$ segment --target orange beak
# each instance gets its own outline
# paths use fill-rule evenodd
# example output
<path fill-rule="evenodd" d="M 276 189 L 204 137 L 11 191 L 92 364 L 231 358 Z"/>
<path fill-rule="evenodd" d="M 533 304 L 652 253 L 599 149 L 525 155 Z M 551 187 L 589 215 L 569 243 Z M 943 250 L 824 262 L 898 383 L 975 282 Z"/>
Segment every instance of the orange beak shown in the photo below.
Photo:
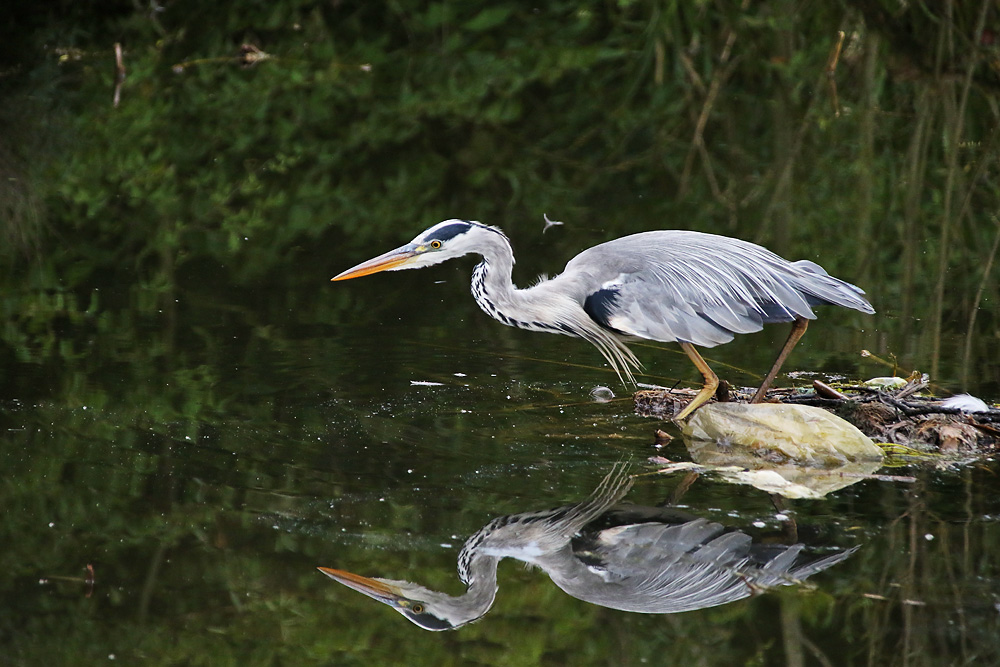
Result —
<path fill-rule="evenodd" d="M 396 589 L 380 581 L 344 571 L 323 567 L 317 567 L 322 572 L 340 583 L 381 602 L 395 606 L 402 597 Z"/>
<path fill-rule="evenodd" d="M 408 244 L 361 263 L 335 276 L 330 280 L 337 281 L 360 277 L 383 271 L 395 269 L 405 264 L 418 254 L 412 244 Z"/>

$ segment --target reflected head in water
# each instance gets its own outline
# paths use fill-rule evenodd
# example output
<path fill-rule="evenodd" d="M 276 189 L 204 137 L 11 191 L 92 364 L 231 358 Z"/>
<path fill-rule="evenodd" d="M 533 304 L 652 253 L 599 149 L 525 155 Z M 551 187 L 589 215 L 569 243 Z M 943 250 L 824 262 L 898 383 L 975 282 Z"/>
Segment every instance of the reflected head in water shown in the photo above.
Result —
<path fill-rule="evenodd" d="M 480 307 L 492 317 L 509 326 L 582 338 L 593 344 L 624 381 L 634 382 L 633 373 L 642 366 L 625 342 L 636 338 L 678 343 L 703 375 L 703 389 L 675 418 L 683 419 L 715 393 L 719 380 L 694 346 L 711 347 L 731 341 L 735 335 L 760 331 L 764 324 L 790 322 L 794 325 L 786 343 L 751 402 L 760 402 L 788 354 L 815 317 L 812 306 L 837 305 L 868 313 L 875 312 L 860 288 L 827 274 L 821 266 L 806 260 L 790 262 L 758 245 L 743 240 L 691 231 L 665 230 L 643 232 L 599 244 L 571 258 L 560 275 L 520 290 L 512 282 L 513 253 L 509 240 L 500 229 L 474 221 L 451 219 L 434 225 L 404 245 L 335 275 L 334 282 L 381 272 L 426 267 L 474 252 L 484 258 L 473 270 L 472 293 Z"/>
<path fill-rule="evenodd" d="M 608 608 L 641 613 L 675 613 L 725 604 L 774 586 L 797 584 L 812 575 L 846 559 L 858 547 L 800 564 L 801 545 L 753 545 L 750 536 L 672 509 L 619 503 L 633 483 L 625 464 L 619 464 L 604 478 L 596 490 L 581 503 L 552 510 L 514 514 L 492 520 L 466 541 L 458 558 L 458 573 L 467 590 L 463 595 L 452 596 L 406 581 L 365 577 L 340 570 L 320 567 L 321 572 L 341 583 L 392 607 L 412 622 L 427 630 L 451 630 L 483 617 L 493 605 L 497 590 L 497 565 L 502 558 L 513 558 L 543 569 L 557 586 L 572 597 Z"/>
<path fill-rule="evenodd" d="M 486 613 L 491 605 L 495 594 L 495 589 L 482 611 L 478 611 L 469 599 L 457 605 L 454 601 L 463 599 L 449 596 L 410 582 L 385 579 L 364 577 L 348 572 L 320 566 L 320 571 L 343 584 L 390 606 L 416 625 L 428 630 L 436 631 L 453 629 L 477 619 Z"/>

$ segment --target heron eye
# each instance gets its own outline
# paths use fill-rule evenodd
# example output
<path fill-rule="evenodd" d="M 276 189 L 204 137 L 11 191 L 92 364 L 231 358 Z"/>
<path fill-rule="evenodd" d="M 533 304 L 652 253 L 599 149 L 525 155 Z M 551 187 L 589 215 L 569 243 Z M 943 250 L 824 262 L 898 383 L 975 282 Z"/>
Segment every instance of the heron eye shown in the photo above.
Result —
<path fill-rule="evenodd" d="M 430 247 L 434 249 L 440 249 L 442 246 L 442 242 L 438 240 L 434 240 L 430 242 Z"/>
<path fill-rule="evenodd" d="M 416 603 L 411 606 L 411 610 L 413 613 L 420 614 L 424 612 L 424 607 L 421 603 Z M 440 242 L 434 242 L 437 243 L 440 247 Z"/>

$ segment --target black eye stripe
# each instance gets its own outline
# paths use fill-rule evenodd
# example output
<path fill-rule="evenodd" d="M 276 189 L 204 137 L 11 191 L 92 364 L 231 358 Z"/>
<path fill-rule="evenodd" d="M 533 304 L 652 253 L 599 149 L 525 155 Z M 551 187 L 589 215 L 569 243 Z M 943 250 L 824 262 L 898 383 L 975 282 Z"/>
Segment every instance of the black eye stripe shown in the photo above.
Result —
<path fill-rule="evenodd" d="M 424 238 L 428 243 L 432 240 L 446 241 L 451 239 L 458 235 L 466 232 L 470 229 L 471 225 L 464 223 L 453 223 L 439 228 Z"/>
<path fill-rule="evenodd" d="M 416 614 L 411 612 L 406 614 L 409 619 L 416 624 L 428 630 L 436 631 L 453 629 L 454 625 L 448 621 L 437 617 L 429 613 Z"/>

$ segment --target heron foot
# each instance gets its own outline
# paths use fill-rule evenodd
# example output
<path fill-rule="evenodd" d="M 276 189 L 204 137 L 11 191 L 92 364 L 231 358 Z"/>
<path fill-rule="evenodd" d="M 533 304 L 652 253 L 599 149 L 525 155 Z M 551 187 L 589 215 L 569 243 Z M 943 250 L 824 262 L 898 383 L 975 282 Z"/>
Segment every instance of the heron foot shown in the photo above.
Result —
<path fill-rule="evenodd" d="M 710 400 L 715 393 L 718 386 L 718 380 L 714 382 L 707 382 L 699 392 L 678 414 L 673 417 L 673 421 L 678 422 L 685 419 L 698 408 Z"/>
<path fill-rule="evenodd" d="M 695 410 L 715 395 L 720 383 L 718 378 L 691 343 L 679 342 L 679 346 L 688 356 L 702 374 L 704 381 L 703 387 L 689 404 L 674 417 L 673 421 L 678 422 L 684 420 Z"/>

